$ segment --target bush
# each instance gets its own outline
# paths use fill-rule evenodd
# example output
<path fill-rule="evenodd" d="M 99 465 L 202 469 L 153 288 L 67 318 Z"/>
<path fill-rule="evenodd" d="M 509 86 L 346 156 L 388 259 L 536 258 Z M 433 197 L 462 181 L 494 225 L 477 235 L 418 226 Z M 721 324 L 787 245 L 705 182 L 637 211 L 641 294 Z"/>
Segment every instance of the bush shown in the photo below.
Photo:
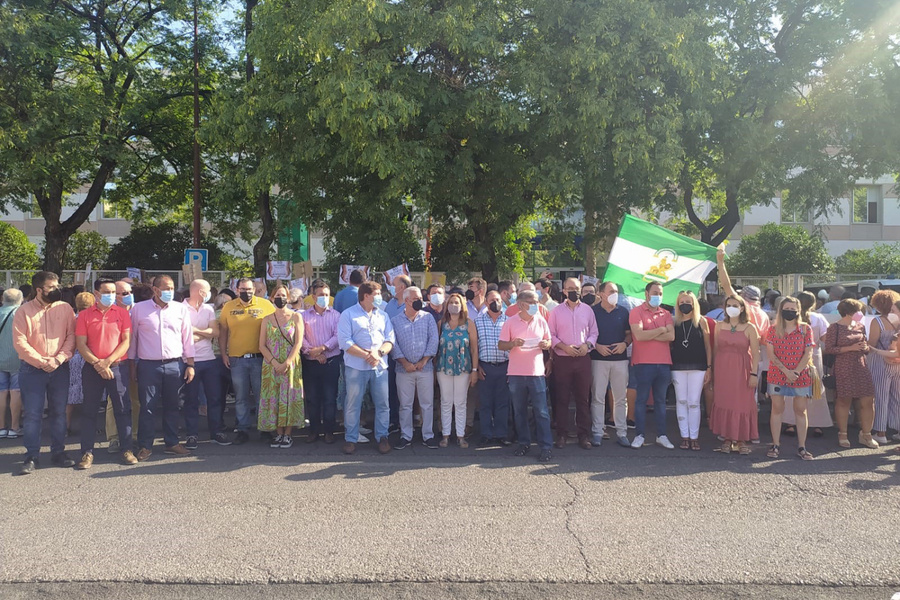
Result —
<path fill-rule="evenodd" d="M 95 271 L 104 267 L 110 253 L 111 246 L 104 236 L 95 231 L 77 231 L 68 240 L 65 256 L 63 270 L 84 270 L 89 262 L 92 266 Z M 41 255 L 45 253 L 45 243 L 41 244 Z"/>
<path fill-rule="evenodd" d="M 0 269 L 7 270 L 29 270 L 39 268 L 40 262 L 36 245 L 30 242 L 24 232 L 5 222 L 0 222 Z"/>
<path fill-rule="evenodd" d="M 757 233 L 743 237 L 737 250 L 731 256 L 728 263 L 728 272 L 742 276 L 772 276 L 793 273 L 834 273 L 835 262 L 826 251 L 823 239 L 820 235 L 810 234 L 805 228 L 771 223 L 762 227 Z"/>
<path fill-rule="evenodd" d="M 836 259 L 836 272 L 843 274 L 900 274 L 900 242 L 891 244 L 877 243 L 871 248 L 849 250 Z"/>

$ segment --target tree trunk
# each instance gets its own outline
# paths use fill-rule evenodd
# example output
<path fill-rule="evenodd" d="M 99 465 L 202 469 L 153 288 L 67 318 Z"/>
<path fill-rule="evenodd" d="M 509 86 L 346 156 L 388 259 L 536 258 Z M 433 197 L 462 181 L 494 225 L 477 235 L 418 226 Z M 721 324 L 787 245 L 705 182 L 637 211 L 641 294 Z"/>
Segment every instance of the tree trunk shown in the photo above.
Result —
<path fill-rule="evenodd" d="M 586 201 L 583 206 L 584 210 L 584 231 L 583 235 L 584 255 L 584 266 L 585 274 L 594 277 L 597 271 L 597 260 L 600 249 L 600 238 L 598 230 L 598 216 L 596 211 L 588 208 Z"/>
<path fill-rule="evenodd" d="M 498 280 L 498 263 L 494 240 L 489 227 L 486 223 L 482 222 L 478 225 L 473 227 L 473 231 L 476 244 L 481 250 L 481 275 L 484 280 L 488 282 L 494 282 Z M 469 222 L 473 222 L 470 216 Z"/>
<path fill-rule="evenodd" d="M 738 195 L 737 190 L 732 187 L 726 188 L 726 212 L 711 224 L 704 223 L 695 212 L 693 205 L 693 199 L 694 193 L 693 184 L 689 174 L 685 171 L 682 175 L 681 184 L 683 205 L 692 224 L 699 230 L 701 241 L 712 246 L 717 246 L 726 240 L 740 220 L 740 211 L 737 199 Z"/>
<path fill-rule="evenodd" d="M 260 237 L 253 249 L 254 263 L 254 270 L 257 277 L 261 277 L 265 276 L 266 266 L 271 248 L 275 240 L 275 226 L 273 214 L 271 208 L 270 193 L 267 191 L 260 193 L 257 197 L 257 205 L 260 217 L 260 222 L 261 228 Z"/>

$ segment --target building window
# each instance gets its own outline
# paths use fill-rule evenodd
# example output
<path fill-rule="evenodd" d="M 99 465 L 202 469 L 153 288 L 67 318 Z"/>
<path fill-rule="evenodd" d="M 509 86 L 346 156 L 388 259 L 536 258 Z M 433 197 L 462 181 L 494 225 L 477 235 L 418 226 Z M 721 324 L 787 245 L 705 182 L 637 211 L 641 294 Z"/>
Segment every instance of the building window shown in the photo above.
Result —
<path fill-rule="evenodd" d="M 103 219 L 115 219 L 119 218 L 119 214 L 118 207 L 114 204 L 104 200 L 102 203 L 102 211 L 101 215 Z"/>
<path fill-rule="evenodd" d="M 809 223 L 809 211 L 807 207 L 803 206 L 802 202 L 792 198 L 788 190 L 781 191 L 781 222 L 784 224 L 805 224 Z"/>
<path fill-rule="evenodd" d="M 853 192 L 853 224 L 877 224 L 880 222 L 879 217 L 879 209 L 881 197 L 881 190 L 880 186 L 861 186 L 855 188 Z"/>

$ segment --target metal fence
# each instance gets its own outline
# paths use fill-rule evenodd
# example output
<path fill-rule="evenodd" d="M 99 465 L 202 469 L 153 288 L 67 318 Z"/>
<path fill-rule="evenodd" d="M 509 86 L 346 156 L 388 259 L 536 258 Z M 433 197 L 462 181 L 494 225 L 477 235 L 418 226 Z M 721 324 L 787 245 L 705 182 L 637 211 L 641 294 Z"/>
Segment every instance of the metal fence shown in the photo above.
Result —
<path fill-rule="evenodd" d="M 81 282 L 90 289 L 96 279 L 104 278 L 119 280 L 127 277 L 128 272 L 124 270 L 100 270 L 92 273 L 88 281 L 84 281 L 85 273 L 82 269 L 78 271 L 63 271 L 60 281 L 63 286 L 70 286 Z M 32 277 L 38 270 L 22 271 L 7 270 L 2 272 L 3 288 L 18 287 L 25 284 L 30 284 Z M 225 271 L 208 271 L 203 273 L 203 277 L 214 287 L 219 288 L 228 286 L 233 275 Z M 149 270 L 144 272 L 147 278 L 151 279 L 158 275 L 169 275 L 176 284 L 176 288 L 180 289 L 185 286 L 182 270 Z"/>

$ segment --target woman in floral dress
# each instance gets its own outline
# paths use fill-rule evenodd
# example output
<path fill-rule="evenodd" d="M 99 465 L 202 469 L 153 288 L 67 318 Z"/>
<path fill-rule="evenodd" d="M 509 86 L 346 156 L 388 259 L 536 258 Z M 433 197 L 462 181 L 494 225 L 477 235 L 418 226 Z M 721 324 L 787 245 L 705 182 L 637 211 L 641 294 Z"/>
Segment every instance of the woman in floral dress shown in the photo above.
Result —
<path fill-rule="evenodd" d="M 284 285 L 278 285 L 270 298 L 277 309 L 273 314 L 266 316 L 261 324 L 259 346 L 264 359 L 258 418 L 258 430 L 277 432 L 269 447 L 286 449 L 292 447 L 292 433 L 294 428 L 303 426 L 304 414 L 301 364 L 299 358 L 304 332 L 304 326 L 300 313 L 290 310 L 288 290 Z"/>

